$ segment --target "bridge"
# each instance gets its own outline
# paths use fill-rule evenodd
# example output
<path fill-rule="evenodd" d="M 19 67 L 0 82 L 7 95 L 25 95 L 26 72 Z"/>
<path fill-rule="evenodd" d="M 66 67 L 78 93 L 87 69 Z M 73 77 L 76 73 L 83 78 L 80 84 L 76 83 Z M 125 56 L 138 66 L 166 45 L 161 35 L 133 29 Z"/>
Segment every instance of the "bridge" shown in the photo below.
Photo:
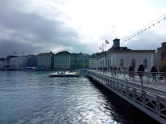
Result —
<path fill-rule="evenodd" d="M 129 72 L 127 71 L 106 71 L 94 69 L 95 70 L 86 70 L 86 72 L 87 76 L 98 82 L 119 96 L 145 113 L 156 120 L 160 123 L 165 124 L 166 122 L 166 78 L 165 73 L 159 73 L 155 74 L 157 81 L 153 79 L 152 81 L 153 77 L 152 73 L 148 72 L 144 72 L 143 74 L 143 78 L 139 77 L 140 72 L 133 72 L 134 76 L 129 76 Z"/>

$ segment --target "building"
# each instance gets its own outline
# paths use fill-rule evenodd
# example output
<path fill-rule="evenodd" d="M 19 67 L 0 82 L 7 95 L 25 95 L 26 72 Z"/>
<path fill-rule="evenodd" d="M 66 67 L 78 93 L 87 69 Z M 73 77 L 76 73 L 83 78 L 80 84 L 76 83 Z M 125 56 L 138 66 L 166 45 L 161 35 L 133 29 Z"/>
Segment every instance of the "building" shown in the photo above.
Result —
<path fill-rule="evenodd" d="M 72 53 L 71 56 L 71 68 L 74 69 L 80 68 L 77 66 L 79 66 L 78 63 L 78 56 L 77 58 L 78 54 L 76 53 Z"/>
<path fill-rule="evenodd" d="M 54 55 L 54 69 L 70 69 L 71 67 L 71 53 L 70 53 L 67 51 L 63 51 L 61 52 L 60 52 Z"/>
<path fill-rule="evenodd" d="M 122 68 L 129 68 L 130 64 L 131 65 L 135 68 L 136 72 L 140 64 L 143 64 L 145 68 L 146 71 L 150 71 L 152 66 L 154 65 L 155 51 L 156 50 L 133 50 L 129 49 L 126 47 L 120 47 L 120 39 L 114 39 L 113 42 L 113 46 L 107 51 L 100 55 L 97 59 L 97 67 L 100 68 L 105 68 L 110 69 L 112 65 L 113 66 L 114 66 Z"/>
<path fill-rule="evenodd" d="M 54 55 L 51 51 L 50 53 L 41 53 L 37 55 L 37 66 L 38 70 L 49 70 L 53 69 L 54 65 Z"/>
<path fill-rule="evenodd" d="M 0 58 L 0 68 L 9 68 L 11 64 L 9 63 L 11 63 L 11 59 L 15 57 L 18 57 L 16 56 L 9 55 L 9 56 L 6 57 L 8 58 Z"/>
<path fill-rule="evenodd" d="M 96 54 L 91 54 L 93 55 L 89 56 L 89 69 L 96 69 L 97 65 L 97 57 L 103 53 L 94 53 Z"/>
<path fill-rule="evenodd" d="M 27 61 L 27 67 L 37 67 L 37 56 L 35 55 L 31 55 L 27 56 L 28 60 Z"/>
<path fill-rule="evenodd" d="M 81 68 L 88 68 L 89 66 L 89 55 L 88 54 L 78 53 L 79 54 L 75 53 L 72 53 L 71 56 L 71 68 L 75 69 L 78 68 L 76 69 Z"/>
<path fill-rule="evenodd" d="M 27 63 L 28 59 L 27 56 L 17 56 L 19 57 L 14 57 L 10 59 L 10 67 L 15 68 L 13 67 L 22 68 L 26 68 L 27 67 Z"/>
<path fill-rule="evenodd" d="M 15 58 L 11 58 L 10 63 L 10 67 L 14 68 L 12 67 L 18 67 L 19 65 L 18 61 L 18 57 L 13 57 Z"/>
<path fill-rule="evenodd" d="M 0 68 L 3 68 L 4 66 L 4 61 L 5 59 L 4 58 L 0 58 Z"/>
<path fill-rule="evenodd" d="M 4 63 L 4 67 L 8 67 L 6 68 L 10 67 L 10 63 L 12 58 L 16 57 L 18 56 L 9 55 L 9 57 L 8 55 L 6 59 L 5 57 Z"/>
<path fill-rule="evenodd" d="M 155 64 L 158 68 L 162 66 L 161 64 L 162 60 L 164 60 L 165 57 L 166 59 L 166 42 L 163 42 L 161 47 L 156 49 L 158 50 L 157 51 L 155 55 Z"/>

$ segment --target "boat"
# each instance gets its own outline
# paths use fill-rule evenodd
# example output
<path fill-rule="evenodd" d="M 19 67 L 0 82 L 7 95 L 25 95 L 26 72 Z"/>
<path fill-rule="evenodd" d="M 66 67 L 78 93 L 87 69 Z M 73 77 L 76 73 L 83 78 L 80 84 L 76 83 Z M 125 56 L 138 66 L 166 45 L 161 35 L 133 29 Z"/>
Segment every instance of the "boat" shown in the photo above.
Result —
<path fill-rule="evenodd" d="M 63 71 L 59 71 L 56 73 L 52 73 L 48 76 L 51 77 L 79 77 L 79 72 L 73 72 Z"/>

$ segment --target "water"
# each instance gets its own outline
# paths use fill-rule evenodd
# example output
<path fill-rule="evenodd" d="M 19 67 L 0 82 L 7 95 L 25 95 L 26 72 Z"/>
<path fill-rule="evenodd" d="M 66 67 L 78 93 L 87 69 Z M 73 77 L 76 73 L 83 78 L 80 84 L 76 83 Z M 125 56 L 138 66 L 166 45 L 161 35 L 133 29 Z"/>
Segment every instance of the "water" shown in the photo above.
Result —
<path fill-rule="evenodd" d="M 141 119 L 133 119 L 133 117 L 128 117 L 127 112 L 121 110 L 116 103 L 116 101 L 111 101 L 111 97 L 103 92 L 86 78 L 85 77 L 75 78 L 52 78 L 48 77 L 50 72 L 35 72 L 13 71 L 0 71 L 0 124 L 115 124 L 120 123 L 124 124 L 131 123 L 137 123 Z"/>

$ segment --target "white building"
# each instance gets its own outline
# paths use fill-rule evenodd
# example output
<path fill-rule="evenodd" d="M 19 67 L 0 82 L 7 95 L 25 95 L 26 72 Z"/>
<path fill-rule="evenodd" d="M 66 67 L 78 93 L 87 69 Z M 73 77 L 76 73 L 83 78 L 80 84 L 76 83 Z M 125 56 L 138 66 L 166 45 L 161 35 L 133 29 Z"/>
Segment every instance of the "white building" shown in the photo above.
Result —
<path fill-rule="evenodd" d="M 133 50 L 129 49 L 126 47 L 120 47 L 120 39 L 115 39 L 114 41 L 113 39 L 114 45 L 110 49 L 98 57 L 97 61 L 97 67 L 100 68 L 105 68 L 110 69 L 111 67 L 112 66 L 129 68 L 130 64 L 131 66 L 132 64 L 135 69 L 136 72 L 140 64 L 143 64 L 145 68 L 146 71 L 150 71 L 152 66 L 154 65 L 155 51 L 156 50 Z"/>
<path fill-rule="evenodd" d="M 15 58 L 11 58 L 10 61 L 10 66 L 13 67 L 18 67 L 19 66 L 18 61 L 18 57 L 13 57 Z"/>
<path fill-rule="evenodd" d="M 89 69 L 96 69 L 97 62 L 97 58 L 89 58 Z"/>
<path fill-rule="evenodd" d="M 53 67 L 53 55 L 55 55 L 51 52 L 49 53 L 41 53 L 37 55 L 37 67 L 39 70 L 43 70 L 52 69 Z"/>
<path fill-rule="evenodd" d="M 66 51 L 61 51 L 63 52 L 60 52 L 54 55 L 54 68 L 57 69 L 70 69 L 71 65 L 71 54 L 70 53 Z"/>
<path fill-rule="evenodd" d="M 16 67 L 23 68 L 27 67 L 27 62 L 28 58 L 25 56 L 18 56 L 20 57 L 15 57 L 10 59 L 10 66 L 12 67 Z"/>
<path fill-rule="evenodd" d="M 97 57 L 102 53 L 94 53 L 96 54 L 92 54 L 89 58 L 89 69 L 96 69 L 97 65 Z"/>

